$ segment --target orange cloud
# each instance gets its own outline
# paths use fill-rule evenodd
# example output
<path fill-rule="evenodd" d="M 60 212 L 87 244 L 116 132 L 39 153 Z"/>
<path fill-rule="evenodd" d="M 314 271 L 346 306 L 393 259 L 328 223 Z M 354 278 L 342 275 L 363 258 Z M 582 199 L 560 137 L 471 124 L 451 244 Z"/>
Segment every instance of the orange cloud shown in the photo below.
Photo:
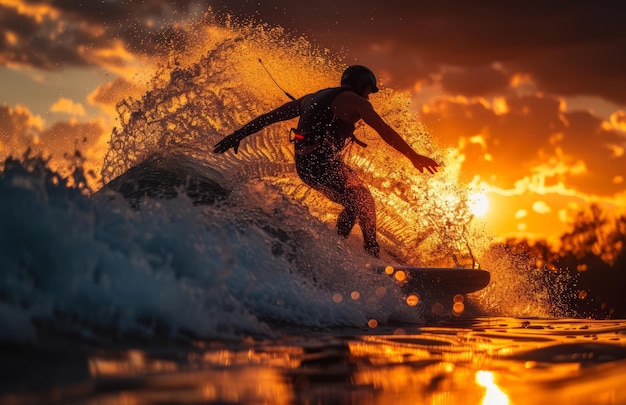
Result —
<path fill-rule="evenodd" d="M 477 174 L 492 185 L 505 189 L 512 188 L 515 183 L 526 178 L 538 178 L 542 187 L 559 185 L 560 190 L 572 189 L 585 194 L 609 196 L 623 190 L 623 184 L 615 179 L 626 178 L 626 158 L 623 146 L 626 140 L 621 132 L 603 125 L 603 120 L 586 111 L 567 112 L 563 99 L 536 94 L 525 96 L 501 96 L 491 105 L 480 98 L 470 99 L 455 97 L 438 97 L 422 108 L 422 120 L 435 138 L 441 138 L 445 143 L 457 146 L 464 156 L 463 171 Z M 620 114 L 615 114 L 613 120 L 620 123 Z"/>
<path fill-rule="evenodd" d="M 618 130 L 622 132 L 626 133 L 626 111 L 620 110 L 613 113 L 610 118 L 610 123 L 614 129 Z"/>
<path fill-rule="evenodd" d="M 35 116 L 25 107 L 19 105 L 13 108 L 7 105 L 0 105 L 0 158 L 4 159 L 10 155 L 20 155 L 29 147 L 33 146 L 38 143 L 40 131 L 43 129 L 44 123 L 43 119 L 39 116 Z"/>
<path fill-rule="evenodd" d="M 16 0 L 1 0 L 0 4 L 7 7 L 14 8 L 18 14 L 25 16 L 34 18 L 37 23 L 41 23 L 46 18 L 57 19 L 60 13 L 53 7 L 45 3 L 32 3 Z"/>
<path fill-rule="evenodd" d="M 53 112 L 60 112 L 69 114 L 75 116 L 85 116 L 86 114 L 85 110 L 82 104 L 78 103 L 75 103 L 71 100 L 67 98 L 60 98 L 51 106 L 50 111 Z"/>
<path fill-rule="evenodd" d="M 73 156 L 75 150 L 79 149 L 86 159 L 85 168 L 95 173 L 99 173 L 105 148 L 101 141 L 110 134 L 100 120 L 82 123 L 74 122 L 58 122 L 47 128 L 42 118 L 33 114 L 26 108 L 18 105 L 14 108 L 6 105 L 0 105 L 0 162 L 8 157 L 21 158 L 28 148 L 34 153 L 41 153 L 51 158 L 50 163 L 51 168 L 62 171 L 68 167 L 69 162 L 66 156 Z M 97 188 L 98 176 L 90 178 L 92 188 Z"/>
<path fill-rule="evenodd" d="M 209 5 L 198 6 L 197 2 L 172 2 L 161 0 L 146 2 L 96 2 L 85 8 L 80 3 L 64 2 L 0 0 L 0 37 L 5 39 L 0 45 L 0 65 L 31 67 L 48 70 L 58 70 L 68 66 L 86 66 L 96 64 L 115 71 L 127 68 L 127 63 L 139 58 L 164 55 L 169 48 L 183 49 L 194 34 L 185 20 L 196 21 Z"/>
<path fill-rule="evenodd" d="M 118 77 L 110 82 L 100 86 L 89 95 L 88 99 L 91 104 L 100 106 L 109 109 L 109 108 L 114 109 L 117 102 L 127 97 L 139 97 L 147 90 L 144 86 L 140 86 L 127 80 L 122 77 Z"/>
<path fill-rule="evenodd" d="M 547 214 L 551 212 L 552 211 L 550 207 L 546 202 L 542 201 L 535 201 L 532 206 L 533 211 L 540 214 Z"/>

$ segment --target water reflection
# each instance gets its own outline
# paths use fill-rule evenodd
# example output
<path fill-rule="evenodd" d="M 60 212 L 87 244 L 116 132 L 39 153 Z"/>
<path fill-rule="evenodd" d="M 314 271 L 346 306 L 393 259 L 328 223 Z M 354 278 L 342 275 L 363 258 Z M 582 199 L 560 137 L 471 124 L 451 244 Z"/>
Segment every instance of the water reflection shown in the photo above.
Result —
<path fill-rule="evenodd" d="M 494 382 L 494 373 L 489 371 L 484 371 L 480 370 L 476 374 L 475 380 L 478 385 L 485 387 L 486 391 L 482 403 L 484 405 L 505 405 L 509 404 L 509 399 L 505 392 Z"/>
<path fill-rule="evenodd" d="M 486 318 L 470 320 L 454 320 L 435 326 L 367 329 L 367 336 L 352 332 L 349 337 L 324 335 L 284 337 L 280 341 L 254 342 L 229 346 L 224 343 L 200 342 L 197 348 L 164 353 L 136 350 L 92 353 L 88 359 L 90 378 L 88 382 L 60 387 L 40 395 L 0 397 L 2 403 L 51 403 L 146 404 L 159 403 L 322 404 L 326 403 L 367 404 L 528 404 L 560 402 L 570 404 L 626 404 L 626 386 L 622 383 L 626 370 L 626 321 L 610 321 Z"/>

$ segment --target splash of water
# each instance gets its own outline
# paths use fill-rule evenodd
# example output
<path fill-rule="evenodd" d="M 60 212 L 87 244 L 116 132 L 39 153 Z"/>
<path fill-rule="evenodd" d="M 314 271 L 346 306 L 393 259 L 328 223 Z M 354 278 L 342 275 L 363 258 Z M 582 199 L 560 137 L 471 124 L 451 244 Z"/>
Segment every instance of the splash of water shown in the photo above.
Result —
<path fill-rule="evenodd" d="M 272 125 L 244 141 L 237 154 L 216 155 L 211 152 L 215 143 L 253 118 L 287 101 L 284 94 L 275 84 L 259 62 L 259 57 L 285 90 L 298 97 L 325 87 L 335 86 L 345 65 L 339 57 L 316 47 L 304 38 L 290 36 L 282 28 L 253 23 L 244 24 L 228 21 L 221 25 L 203 23 L 195 27 L 195 44 L 186 50 L 173 50 L 167 60 L 159 66 L 147 92 L 139 99 L 124 99 L 117 107 L 121 125 L 113 133 L 102 171 L 103 181 L 108 182 L 150 155 L 180 152 L 219 172 L 223 182 L 251 206 L 272 206 L 267 190 L 277 190 L 283 200 L 278 211 L 290 212 L 290 204 L 304 207 L 318 220 L 332 228 L 340 207 L 322 198 L 299 180 L 293 168 L 293 152 L 289 140 L 289 129 L 296 124 L 289 121 Z M 493 313 L 520 316 L 553 314 L 555 300 L 529 268 L 511 253 L 489 249 L 492 239 L 472 214 L 470 198 L 479 187 L 461 181 L 461 163 L 455 151 L 442 148 L 416 119 L 407 96 L 385 88 L 370 99 L 376 110 L 419 153 L 433 157 L 441 163 L 441 170 L 434 176 L 419 174 L 405 158 L 391 149 L 369 128 L 363 125 L 357 128 L 356 135 L 370 145 L 366 148 L 350 146 L 343 157 L 367 184 L 375 197 L 378 213 L 378 234 L 384 249 L 394 260 L 415 265 L 451 267 L 482 267 L 491 270 L 494 283 L 476 297 Z M 301 225 L 297 217 L 287 217 L 284 226 L 297 228 Z"/>
<path fill-rule="evenodd" d="M 15 220 L 6 216 L 6 229 L 21 229 L 25 237 L 0 239 L 0 259 L 10 275 L 0 287 L 0 308 L 6 319 L 21 320 L 27 337 L 37 335 L 30 328 L 33 319 L 67 330 L 81 329 L 87 319 L 97 329 L 150 334 L 166 325 L 170 330 L 206 337 L 266 332 L 263 319 L 307 326 L 359 326 L 384 320 L 392 313 L 414 323 L 422 319 L 418 309 L 404 304 L 399 289 L 385 277 L 364 270 L 370 258 L 363 253 L 357 234 L 342 242 L 332 229 L 339 208 L 300 182 L 293 168 L 293 152 L 287 136 L 294 121 L 274 125 L 243 141 L 238 154 L 212 154 L 214 144 L 250 119 L 287 101 L 258 63 L 259 56 L 290 93 L 299 96 L 336 83 L 343 66 L 338 59 L 300 38 L 290 38 L 279 28 L 250 24 L 221 26 L 203 25 L 196 27 L 196 43 L 189 49 L 174 52 L 157 70 L 147 92 L 139 99 L 127 98 L 117 105 L 121 125 L 113 131 L 101 175 L 107 183 L 155 157 L 175 168 L 212 179 L 229 191 L 228 206 L 192 207 L 186 198 L 143 202 L 139 213 L 118 199 L 87 197 L 32 169 L 20 174 L 4 170 L 0 184 L 12 198 L 2 200 L 3 207 L 17 215 Z M 349 147 L 344 157 L 371 189 L 377 204 L 380 240 L 388 256 L 397 261 L 426 266 L 471 266 L 477 261 L 492 272 L 495 282 L 477 298 L 491 313 L 513 315 L 542 315 L 548 302 L 536 284 L 529 283 L 507 254 L 488 255 L 488 236 L 473 219 L 467 200 L 473 189 L 459 180 L 460 165 L 453 152 L 440 148 L 414 117 L 407 96 L 385 89 L 371 99 L 376 109 L 417 151 L 443 162 L 441 172 L 433 176 L 418 174 L 406 159 L 392 150 L 365 126 L 356 134 L 370 145 L 366 148 Z M 34 236 L 56 254 L 32 246 Z"/>
<path fill-rule="evenodd" d="M 280 28 L 251 24 L 228 24 L 224 27 L 204 25 L 197 29 L 194 52 L 174 52 L 158 70 L 147 93 L 140 100 L 126 99 L 117 105 L 121 128 L 114 130 L 102 172 L 103 180 L 107 182 L 154 153 L 163 153 L 164 148 L 174 146 L 214 168 L 218 168 L 231 187 L 259 179 L 281 188 L 283 193 L 308 208 L 311 213 L 324 222 L 332 224 L 339 210 L 338 206 L 327 201 L 301 183 L 293 170 L 293 152 L 288 139 L 289 128 L 296 124 L 290 121 L 273 125 L 244 141 L 238 154 L 215 155 L 210 151 L 216 142 L 254 117 L 285 102 L 285 96 L 273 83 L 259 62 L 259 57 L 292 95 L 300 96 L 324 87 L 337 85 L 343 66 L 339 58 L 316 48 L 303 38 L 291 38 Z M 377 202 L 380 238 L 387 250 L 395 257 L 405 262 L 424 265 L 475 266 L 489 239 L 474 223 L 468 202 L 471 187 L 458 181 L 458 164 L 453 154 L 441 149 L 414 117 L 408 96 L 389 90 L 383 90 L 373 98 L 372 103 L 381 116 L 400 133 L 415 150 L 442 162 L 442 170 L 436 176 L 420 175 L 404 157 L 394 151 L 365 125 L 357 129 L 357 135 L 369 144 L 368 148 L 349 147 L 344 158 L 368 184 Z"/>

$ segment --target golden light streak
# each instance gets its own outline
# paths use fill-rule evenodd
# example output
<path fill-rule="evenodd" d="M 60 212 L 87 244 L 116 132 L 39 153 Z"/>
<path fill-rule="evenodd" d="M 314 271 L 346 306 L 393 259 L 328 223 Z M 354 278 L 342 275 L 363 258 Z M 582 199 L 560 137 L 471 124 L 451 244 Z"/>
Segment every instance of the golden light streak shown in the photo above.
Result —
<path fill-rule="evenodd" d="M 526 176 L 515 181 L 513 188 L 504 188 L 492 186 L 489 190 L 498 195 L 509 197 L 518 196 L 528 193 L 535 193 L 540 195 L 555 194 L 586 199 L 586 195 L 566 186 L 563 182 L 559 181 L 551 185 L 546 185 L 546 178 L 556 176 L 560 174 L 583 174 L 585 169 L 584 162 L 579 161 L 577 166 L 567 166 L 559 163 L 558 168 L 546 165 L 533 168 L 537 173 L 530 176 Z"/>
<path fill-rule="evenodd" d="M 494 373 L 487 371 L 481 371 L 476 372 L 475 380 L 478 385 L 485 387 L 486 391 L 482 403 L 484 405 L 505 405 L 509 403 L 509 399 L 506 393 L 505 393 L 495 384 L 494 379 Z"/>

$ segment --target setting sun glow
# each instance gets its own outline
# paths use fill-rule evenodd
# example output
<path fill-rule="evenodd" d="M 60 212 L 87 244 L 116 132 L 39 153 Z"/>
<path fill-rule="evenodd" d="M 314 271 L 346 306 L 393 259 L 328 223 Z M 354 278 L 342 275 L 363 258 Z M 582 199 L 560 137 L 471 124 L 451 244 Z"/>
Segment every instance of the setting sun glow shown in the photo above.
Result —
<path fill-rule="evenodd" d="M 484 194 L 480 193 L 473 193 L 468 197 L 468 201 L 471 213 L 477 217 L 483 217 L 487 214 L 489 207 L 489 200 Z"/>

